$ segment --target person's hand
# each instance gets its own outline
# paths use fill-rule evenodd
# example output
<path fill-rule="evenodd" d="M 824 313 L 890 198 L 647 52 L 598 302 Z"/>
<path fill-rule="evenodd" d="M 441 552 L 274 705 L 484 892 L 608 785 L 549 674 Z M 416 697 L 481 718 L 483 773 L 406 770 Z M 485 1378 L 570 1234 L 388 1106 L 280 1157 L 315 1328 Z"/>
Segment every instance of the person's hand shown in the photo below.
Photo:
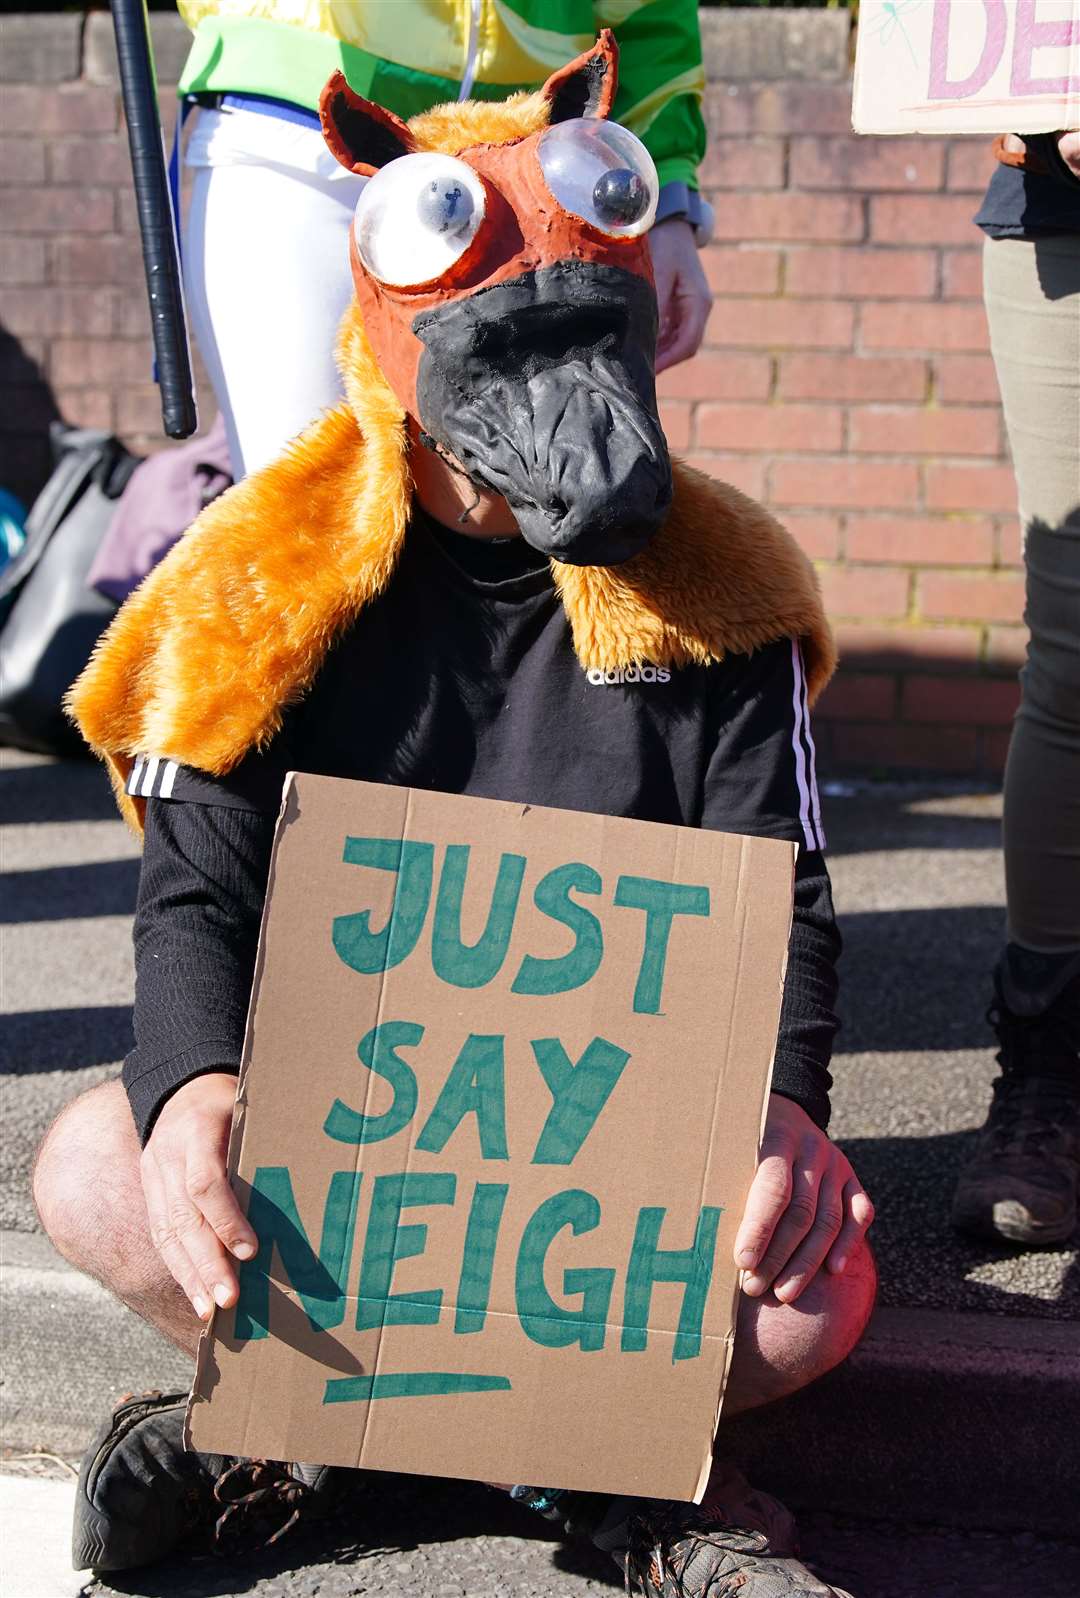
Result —
<path fill-rule="evenodd" d="M 648 234 L 659 310 L 659 330 L 656 361 L 657 373 L 692 356 L 701 344 L 712 300 L 712 295 L 699 260 L 692 227 L 684 218 L 671 218 L 655 225 Z"/>
<path fill-rule="evenodd" d="M 824 1263 L 829 1273 L 840 1274 L 874 1218 L 873 1205 L 844 1155 L 794 1101 L 772 1093 L 769 1104 L 759 1166 L 753 1182 L 735 1244 L 735 1262 L 748 1272 L 742 1288 L 750 1297 L 762 1296 L 771 1286 L 777 1298 L 787 1304 L 795 1302 Z"/>
<path fill-rule="evenodd" d="M 238 1283 L 229 1255 L 246 1260 L 255 1254 L 258 1240 L 239 1207 L 226 1175 L 226 1156 L 236 1089 L 235 1075 L 215 1072 L 202 1075 L 182 1085 L 163 1106 L 141 1158 L 141 1174 L 153 1245 L 201 1320 L 209 1319 L 214 1302 L 224 1308 L 236 1302 Z"/>
<path fill-rule="evenodd" d="M 1061 133 L 1058 138 L 1058 147 L 1062 158 L 1075 176 L 1080 179 L 1080 130 L 1072 130 Z"/>

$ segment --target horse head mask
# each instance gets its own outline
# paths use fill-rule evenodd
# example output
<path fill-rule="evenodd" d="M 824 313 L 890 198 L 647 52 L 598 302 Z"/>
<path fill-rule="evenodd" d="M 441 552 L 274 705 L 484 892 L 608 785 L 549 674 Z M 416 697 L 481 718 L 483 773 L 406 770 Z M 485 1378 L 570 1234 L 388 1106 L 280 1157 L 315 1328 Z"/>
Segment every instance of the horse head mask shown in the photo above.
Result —
<path fill-rule="evenodd" d="M 455 457 L 475 484 L 505 495 L 528 542 L 557 561 L 611 565 L 641 552 L 666 517 L 672 497 L 671 465 L 656 409 L 654 366 L 657 314 L 647 239 L 659 192 L 655 168 L 641 141 L 608 118 L 615 90 L 617 52 L 607 31 L 592 50 L 554 74 L 539 92 L 496 105 L 477 102 L 439 108 L 408 123 L 353 93 L 339 72 L 322 91 L 321 112 L 326 143 L 343 166 L 369 178 L 357 206 L 349 249 L 358 305 L 376 360 L 388 383 L 429 444 Z"/>

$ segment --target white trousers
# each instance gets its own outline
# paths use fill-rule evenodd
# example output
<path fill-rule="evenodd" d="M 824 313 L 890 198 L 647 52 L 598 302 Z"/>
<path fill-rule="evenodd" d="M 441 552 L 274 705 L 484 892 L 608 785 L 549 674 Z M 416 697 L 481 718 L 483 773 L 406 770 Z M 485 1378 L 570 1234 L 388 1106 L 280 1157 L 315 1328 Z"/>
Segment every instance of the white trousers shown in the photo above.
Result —
<path fill-rule="evenodd" d="M 348 257 L 348 230 L 364 180 L 347 172 L 330 154 L 319 131 L 249 110 L 197 110 L 184 161 L 192 173 L 192 191 L 184 229 L 184 283 L 189 322 L 225 421 L 236 477 L 246 475 L 273 460 L 287 443 L 343 394 L 333 356 L 337 328 L 353 292 Z"/>

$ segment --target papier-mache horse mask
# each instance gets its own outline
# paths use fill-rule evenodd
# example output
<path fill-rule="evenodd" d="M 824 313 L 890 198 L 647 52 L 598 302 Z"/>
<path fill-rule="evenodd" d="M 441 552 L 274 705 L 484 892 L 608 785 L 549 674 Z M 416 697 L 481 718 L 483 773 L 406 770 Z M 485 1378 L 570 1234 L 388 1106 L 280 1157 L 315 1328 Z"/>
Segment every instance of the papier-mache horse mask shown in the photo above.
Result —
<path fill-rule="evenodd" d="M 412 130 L 392 113 L 355 94 L 338 72 L 324 88 L 320 107 L 326 142 L 341 164 L 368 178 L 357 206 L 349 247 L 358 307 L 380 369 L 427 445 L 453 457 L 474 484 L 505 496 L 528 543 L 559 562 L 613 565 L 640 553 L 663 523 L 672 499 L 672 469 L 656 406 L 654 367 L 657 315 L 647 238 L 658 198 L 657 172 L 645 147 L 631 132 L 608 120 L 616 85 L 617 49 L 606 30 L 594 49 L 554 74 L 541 89 L 548 124 L 510 142 L 468 143 L 453 153 L 422 148 Z M 463 136 L 475 141 L 475 117 L 463 126 Z"/>

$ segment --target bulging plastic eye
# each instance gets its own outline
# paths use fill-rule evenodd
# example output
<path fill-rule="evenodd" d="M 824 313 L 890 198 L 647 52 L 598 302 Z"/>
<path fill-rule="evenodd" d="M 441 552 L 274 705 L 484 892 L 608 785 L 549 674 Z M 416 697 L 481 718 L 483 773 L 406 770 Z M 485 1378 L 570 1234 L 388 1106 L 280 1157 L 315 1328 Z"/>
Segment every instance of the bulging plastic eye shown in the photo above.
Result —
<path fill-rule="evenodd" d="M 546 185 L 562 207 L 612 237 L 635 237 L 645 232 L 654 220 L 660 185 L 652 158 L 641 141 L 620 125 L 603 119 L 581 118 L 559 123 L 540 134 L 538 156 Z"/>
<path fill-rule="evenodd" d="M 446 155 L 425 152 L 395 158 L 373 176 L 363 189 L 355 211 L 354 233 L 361 262 L 371 275 L 388 286 L 409 287 L 437 280 L 463 255 L 476 236 L 485 214 L 485 192 L 478 174 L 464 162 Z"/>

